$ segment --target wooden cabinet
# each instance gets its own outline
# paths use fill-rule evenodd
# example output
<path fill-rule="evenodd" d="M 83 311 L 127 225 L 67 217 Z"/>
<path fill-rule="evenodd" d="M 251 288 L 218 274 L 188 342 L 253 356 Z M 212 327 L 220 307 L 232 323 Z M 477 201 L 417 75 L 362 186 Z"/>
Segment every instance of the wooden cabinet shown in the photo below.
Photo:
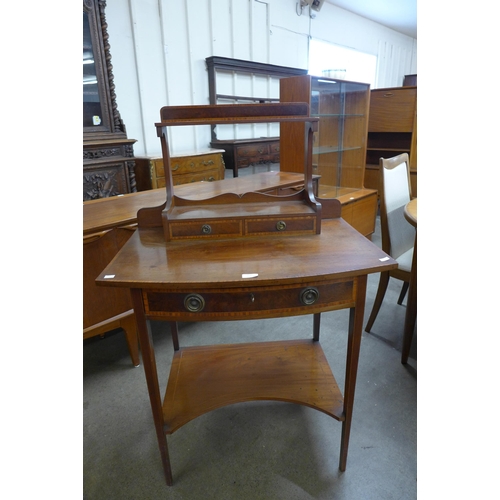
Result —
<path fill-rule="evenodd" d="M 417 87 L 407 87 L 377 89 L 371 90 L 370 113 L 368 128 L 368 139 L 366 163 L 365 185 L 374 189 L 378 189 L 379 175 L 379 159 L 392 157 L 405 152 L 410 156 L 410 176 L 413 196 L 417 196 Z"/>
<path fill-rule="evenodd" d="M 135 160 L 133 156 L 133 144 L 137 141 L 124 138 L 122 139 L 114 139 L 90 141 L 83 142 L 83 201 L 105 198 L 137 191 L 135 176 Z"/>
<path fill-rule="evenodd" d="M 105 2 L 94 0 L 83 0 L 83 200 L 85 201 L 119 195 L 136 191 L 135 168 L 133 145 L 136 141 L 127 137 L 125 126 L 118 111 L 114 89 L 110 50 L 105 15 Z"/>
<path fill-rule="evenodd" d="M 342 217 L 365 236 L 369 236 L 374 232 L 377 207 L 377 194 L 375 190 L 365 188 L 364 179 L 370 88 L 367 84 L 306 75 L 280 79 L 280 102 L 305 102 L 309 104 L 311 116 L 319 116 L 319 129 L 314 136 L 313 159 L 313 173 L 319 176 L 318 198 L 336 198 L 342 203 Z M 303 129 L 297 124 L 282 123 L 280 128 L 281 156 L 280 170 L 298 172 L 302 169 L 302 153 L 305 139 Z"/>
<path fill-rule="evenodd" d="M 179 185 L 202 181 L 209 182 L 216 181 L 224 179 L 225 171 L 223 156 L 224 151 L 220 149 L 209 149 L 171 156 L 172 172 L 173 185 Z M 138 172 L 145 171 L 148 178 L 146 182 L 142 178 L 145 175 L 141 173 L 141 186 L 139 190 L 150 189 L 154 189 L 166 186 L 164 161 L 162 157 L 155 157 L 151 158 L 136 158 Z M 147 181 L 148 185 L 144 187 Z"/>

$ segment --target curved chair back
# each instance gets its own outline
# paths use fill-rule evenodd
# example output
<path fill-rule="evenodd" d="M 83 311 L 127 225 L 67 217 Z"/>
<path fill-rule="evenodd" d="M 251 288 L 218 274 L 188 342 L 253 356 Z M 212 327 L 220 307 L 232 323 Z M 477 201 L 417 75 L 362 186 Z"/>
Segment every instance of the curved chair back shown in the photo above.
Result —
<path fill-rule="evenodd" d="M 411 199 L 411 189 L 409 167 L 409 158 L 407 152 L 394 157 L 380 160 L 380 209 L 382 240 L 382 246 L 384 251 L 396 259 L 414 247 L 415 235 L 415 229 L 404 218 L 404 207 Z"/>

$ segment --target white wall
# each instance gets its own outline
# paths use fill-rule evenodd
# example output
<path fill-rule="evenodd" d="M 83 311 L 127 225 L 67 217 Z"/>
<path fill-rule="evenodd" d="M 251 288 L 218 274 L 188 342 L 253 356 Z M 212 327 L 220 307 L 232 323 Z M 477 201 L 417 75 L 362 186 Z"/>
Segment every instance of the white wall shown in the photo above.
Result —
<path fill-rule="evenodd" d="M 208 83 L 205 58 L 211 56 L 221 56 L 307 69 L 309 36 L 378 56 L 377 87 L 401 86 L 404 75 L 416 73 L 416 40 L 325 2 L 315 19 L 311 19 L 306 8 L 300 17 L 296 12 L 296 0 L 196 0 L 192 1 L 152 0 L 107 0 L 106 13 L 118 109 L 127 128 L 128 137 L 137 139 L 134 150 L 136 156 L 159 156 L 161 152 L 154 124 L 159 120 L 159 110 L 163 105 L 208 104 Z M 171 139 L 174 153 L 190 149 L 208 147 L 209 131 L 199 127 L 196 131 L 177 128 Z"/>

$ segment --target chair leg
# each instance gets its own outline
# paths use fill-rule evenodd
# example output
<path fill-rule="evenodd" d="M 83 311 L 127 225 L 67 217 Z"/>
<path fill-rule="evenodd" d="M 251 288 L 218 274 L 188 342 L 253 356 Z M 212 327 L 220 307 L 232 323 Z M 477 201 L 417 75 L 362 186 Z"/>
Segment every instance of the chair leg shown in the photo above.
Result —
<path fill-rule="evenodd" d="M 403 282 L 403 284 L 400 295 L 397 302 L 398 305 L 401 305 L 403 301 L 409 286 L 409 282 Z"/>
<path fill-rule="evenodd" d="M 377 316 L 384 298 L 387 288 L 390 277 L 389 272 L 384 272 L 380 274 L 380 279 L 378 288 L 377 292 L 371 313 L 365 329 L 366 332 L 370 332 L 370 331 Z"/>

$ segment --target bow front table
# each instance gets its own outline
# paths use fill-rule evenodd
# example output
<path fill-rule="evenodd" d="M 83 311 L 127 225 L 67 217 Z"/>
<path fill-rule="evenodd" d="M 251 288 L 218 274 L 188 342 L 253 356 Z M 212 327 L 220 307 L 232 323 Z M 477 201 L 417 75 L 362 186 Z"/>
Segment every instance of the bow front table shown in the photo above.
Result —
<path fill-rule="evenodd" d="M 339 469 L 344 472 L 346 465 L 364 312 L 367 275 L 397 268 L 397 263 L 339 217 L 323 220 L 320 234 L 262 236 L 256 235 L 243 238 L 187 239 L 166 241 L 161 227 L 139 228 L 97 279 L 97 284 L 131 289 L 144 367 L 160 452 L 167 484 L 172 485 L 172 473 L 167 444 L 167 436 L 198 416 L 226 405 L 253 400 L 277 400 L 305 405 L 325 413 L 342 423 Z M 301 315 L 312 314 L 312 335 L 304 332 L 305 339 L 190 347 L 180 348 L 175 322 L 246 320 Z M 319 335 L 321 312 L 350 308 L 344 391 L 339 388 L 320 344 Z M 173 326 L 175 350 L 165 396 L 161 397 L 149 322 L 153 319 L 168 321 Z"/>

